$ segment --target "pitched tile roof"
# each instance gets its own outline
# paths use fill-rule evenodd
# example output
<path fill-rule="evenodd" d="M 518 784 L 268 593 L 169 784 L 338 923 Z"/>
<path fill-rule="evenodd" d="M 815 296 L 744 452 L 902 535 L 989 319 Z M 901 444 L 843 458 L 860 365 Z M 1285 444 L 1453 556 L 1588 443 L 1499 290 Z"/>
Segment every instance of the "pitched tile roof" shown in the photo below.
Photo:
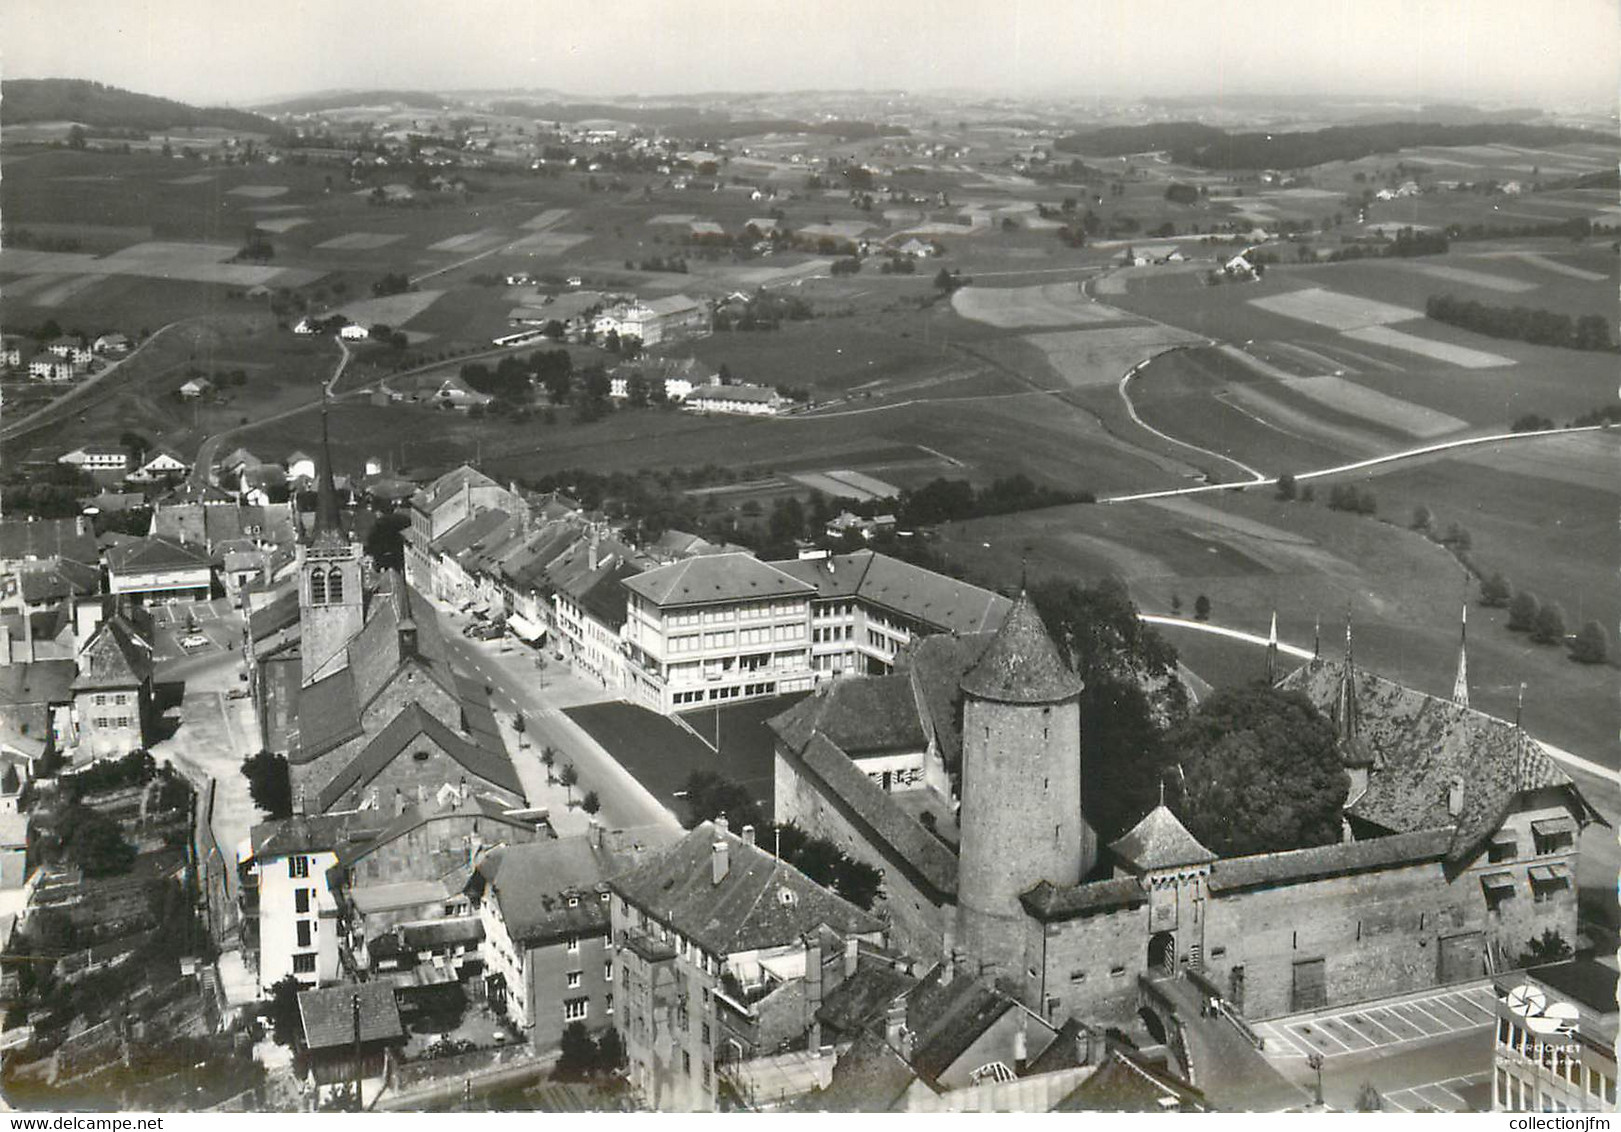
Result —
<path fill-rule="evenodd" d="M 295 853 L 306 854 L 320 852 L 341 853 L 346 846 L 368 843 L 377 834 L 384 819 L 377 811 L 357 811 L 348 813 L 328 815 L 303 815 L 260 823 L 251 828 L 249 836 L 255 859 L 265 861 Z"/>
<path fill-rule="evenodd" d="M 1209 888 L 1215 891 L 1297 882 L 1318 877 L 1349 874 L 1430 860 L 1440 860 L 1446 856 L 1453 839 L 1453 830 L 1444 827 L 1275 853 L 1218 859 L 1211 867 Z"/>
<path fill-rule="evenodd" d="M 488 885 L 487 899 L 495 899 L 512 941 L 522 946 L 536 946 L 574 934 L 600 932 L 608 925 L 610 906 L 601 896 L 608 891 L 607 879 L 632 866 L 643 856 L 609 833 L 604 835 L 601 845 L 593 849 L 587 836 L 500 846 L 489 853 L 479 867 Z M 658 845 L 670 844 L 673 834 L 657 837 L 658 831 L 644 831 Z"/>
<path fill-rule="evenodd" d="M 1593 812 L 1568 775 L 1521 729 L 1478 711 L 1423 693 L 1361 669 L 1353 670 L 1358 740 L 1370 751 L 1374 767 L 1367 790 L 1347 812 L 1391 832 L 1409 832 L 1456 824 L 1448 858 L 1455 861 L 1468 855 L 1499 826 L 1520 793 L 1543 788 L 1564 788 L 1584 816 Z M 1332 711 L 1344 681 L 1344 662 L 1315 660 L 1283 678 L 1281 689 L 1301 691 L 1324 712 Z M 1449 795 L 1455 782 L 1463 784 L 1462 812 L 1455 818 L 1449 813 Z"/>
<path fill-rule="evenodd" d="M 72 685 L 76 690 L 137 685 L 151 678 L 154 668 L 150 639 L 124 613 L 116 613 L 100 624 L 81 650 L 78 659 L 78 673 Z"/>
<path fill-rule="evenodd" d="M 1187 865 L 1208 863 L 1216 859 L 1216 855 L 1200 843 L 1162 802 L 1124 835 L 1108 846 L 1110 852 L 1129 868 L 1138 873 Z"/>
<path fill-rule="evenodd" d="M 205 550 L 198 546 L 182 544 L 155 536 L 143 539 L 136 539 L 107 550 L 106 557 L 110 570 L 125 574 L 186 569 L 209 566 L 209 558 Z"/>
<path fill-rule="evenodd" d="M 919 980 L 885 957 L 862 952 L 858 953 L 856 971 L 826 992 L 816 1017 L 837 1033 L 848 1035 L 857 1033 L 883 1021 L 889 1004 L 900 998 L 916 986 Z"/>
<path fill-rule="evenodd" d="M 306 763 L 362 734 L 359 706 L 355 692 L 354 672 L 346 666 L 299 690 L 297 698 L 298 741 L 287 757 L 291 763 Z"/>
<path fill-rule="evenodd" d="M 824 923 L 841 935 L 878 933 L 884 929 L 880 920 L 812 881 L 795 867 L 784 863 L 711 822 L 703 822 L 675 844 L 612 882 L 612 888 L 627 900 L 716 955 L 789 944 Z M 712 880 L 713 845 L 719 841 L 726 844 L 730 869 L 718 884 Z"/>
<path fill-rule="evenodd" d="M 650 570 L 624 582 L 627 589 L 662 607 L 791 596 L 811 596 L 815 591 L 811 585 L 745 553 L 732 553 L 697 557 Z"/>
<path fill-rule="evenodd" d="M 1162 1112 L 1166 1110 L 1161 1100 L 1175 1101 L 1178 1111 L 1205 1111 L 1205 1100 L 1200 1092 L 1168 1074 L 1163 1065 L 1152 1065 L 1140 1058 L 1117 1049 L 1112 1051 L 1100 1067 L 1053 1108 L 1053 1112 Z"/>
<path fill-rule="evenodd" d="M 789 574 L 815 585 L 820 598 L 853 596 L 941 632 L 972 633 L 996 630 L 1006 618 L 1013 604 L 1002 595 L 873 551 L 868 550 L 821 559 L 795 560 L 772 563 Z"/>
<path fill-rule="evenodd" d="M 87 532 L 81 533 L 78 519 L 0 519 L 0 560 L 63 558 L 86 564 L 99 563 L 99 553 L 94 536 Z"/>
<path fill-rule="evenodd" d="M 64 598 L 70 595 L 83 596 L 97 593 L 100 588 L 100 572 L 96 566 L 63 558 L 42 566 L 30 566 L 20 571 L 20 590 L 25 603 L 32 604 Z"/>
<path fill-rule="evenodd" d="M 338 985 L 299 993 L 298 1003 L 307 1049 L 315 1051 L 352 1046 L 354 1039 L 354 998 L 359 997 L 360 1039 L 362 1043 L 401 1040 L 405 1037 L 393 985 L 387 982 L 374 981 L 366 983 Z"/>
<path fill-rule="evenodd" d="M 509 759 L 459 736 L 418 704 L 413 703 L 401 710 L 319 793 L 319 806 L 324 811 L 336 805 L 349 790 L 363 788 L 412 744 L 428 742 L 454 759 L 474 778 L 522 797 L 523 788 Z"/>
<path fill-rule="evenodd" d="M 982 978 L 959 976 L 946 983 L 941 982 L 942 969 L 937 967 L 907 995 L 907 1027 L 915 1035 L 911 1065 L 925 1081 L 935 1083 L 998 1020 L 1010 1010 L 1021 1009 L 1013 1000 Z M 1031 1026 L 1041 1026 L 1041 1022 L 1032 1015 Z"/>
<path fill-rule="evenodd" d="M 439 477 L 413 499 L 413 505 L 431 513 L 443 505 L 466 487 L 500 486 L 494 480 L 468 465 L 463 464 Z"/>
<path fill-rule="evenodd" d="M 923 707 L 922 722 L 934 739 L 948 770 L 957 772 L 961 761 L 961 717 L 962 681 L 990 645 L 993 633 L 978 633 L 964 636 L 941 634 L 912 640 L 896 658 L 897 669 L 906 672 Z"/>
<path fill-rule="evenodd" d="M 848 755 L 927 748 L 927 740 L 920 720 L 911 680 L 906 674 L 860 679 L 844 679 L 820 686 L 817 691 L 767 722 L 782 742 L 794 750 L 800 751 L 818 730 Z"/>
<path fill-rule="evenodd" d="M 956 854 L 896 803 L 895 798 L 877 785 L 825 736 L 816 733 L 806 745 L 801 756 L 803 765 L 825 784 L 830 794 L 850 809 L 860 821 L 868 827 L 881 847 L 887 847 L 903 867 L 913 871 L 940 895 L 947 896 L 956 893 L 958 865 Z"/>
<path fill-rule="evenodd" d="M 917 1076 L 911 1066 L 890 1046 L 882 1035 L 865 1030 L 838 1060 L 833 1069 L 828 1087 L 805 1098 L 804 1108 L 814 1111 L 843 1112 L 885 1112 L 895 1108 Z"/>
<path fill-rule="evenodd" d="M 1056 703 L 1079 695 L 1084 685 L 1060 655 L 1057 647 L 1027 594 L 1021 593 L 990 645 L 963 681 L 963 691 L 982 699 L 1019 704 Z"/>
<path fill-rule="evenodd" d="M 1059 887 L 1044 880 L 1020 896 L 1021 903 L 1030 914 L 1039 920 L 1046 922 L 1066 919 L 1081 915 L 1130 907 L 1146 902 L 1147 894 L 1137 877 L 1119 877 L 1082 883 L 1078 885 Z"/>

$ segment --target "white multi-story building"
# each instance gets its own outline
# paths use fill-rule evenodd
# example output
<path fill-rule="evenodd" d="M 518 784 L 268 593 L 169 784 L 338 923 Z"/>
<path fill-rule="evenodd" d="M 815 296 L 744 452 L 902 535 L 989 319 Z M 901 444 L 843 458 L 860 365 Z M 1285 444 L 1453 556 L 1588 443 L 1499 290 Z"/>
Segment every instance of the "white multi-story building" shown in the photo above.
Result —
<path fill-rule="evenodd" d="M 810 689 L 813 682 L 810 646 L 810 610 L 816 587 L 743 552 L 697 557 L 647 571 L 622 582 L 628 596 L 623 638 L 629 699 L 664 713 L 737 699 L 769 696 Z"/>
<path fill-rule="evenodd" d="M 250 833 L 251 847 L 246 888 L 257 882 L 259 947 L 258 986 L 261 997 L 269 994 L 276 983 L 292 974 L 307 990 L 337 982 L 340 976 L 338 950 L 340 934 L 337 903 L 328 885 L 328 870 L 337 863 L 339 850 L 351 839 L 365 836 L 360 823 L 369 821 L 374 828 L 379 820 L 375 812 L 310 817 L 298 817 L 256 825 Z"/>
<path fill-rule="evenodd" d="M 1617 971 L 1594 960 L 1576 960 L 1500 975 L 1496 985 L 1497 1034 L 1494 1047 L 1494 1112 L 1614 1112 L 1617 1100 Z"/>

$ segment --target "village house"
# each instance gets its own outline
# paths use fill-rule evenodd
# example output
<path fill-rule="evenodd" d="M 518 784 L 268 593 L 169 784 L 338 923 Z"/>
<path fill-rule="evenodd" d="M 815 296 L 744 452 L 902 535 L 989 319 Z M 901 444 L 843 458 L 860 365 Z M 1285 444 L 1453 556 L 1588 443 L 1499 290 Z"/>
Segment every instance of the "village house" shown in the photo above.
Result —
<path fill-rule="evenodd" d="M 88 365 L 94 358 L 94 353 L 77 338 L 63 336 L 47 344 L 46 349 L 49 353 L 68 362 L 76 368 Z"/>
<path fill-rule="evenodd" d="M 174 452 L 167 450 L 160 450 L 149 455 L 145 461 L 129 474 L 128 479 L 133 482 L 155 482 L 170 478 L 177 478 L 188 474 L 191 468 Z"/>
<path fill-rule="evenodd" d="M 388 1077 L 393 1058 L 407 1040 L 393 985 L 383 982 L 345 984 L 303 992 L 297 997 L 305 1047 L 308 1052 L 308 1072 L 320 1102 L 352 1094 L 355 1081 L 360 1081 L 361 1101 L 374 1098 Z"/>
<path fill-rule="evenodd" d="M 776 416 L 789 402 L 773 389 L 763 386 L 744 384 L 727 385 L 705 385 L 694 389 L 682 399 L 682 407 L 691 412 L 763 416 Z"/>
<path fill-rule="evenodd" d="M 79 650 L 72 684 L 74 720 L 80 761 L 123 756 L 148 745 L 153 717 L 153 642 L 151 619 L 140 609 L 121 605 L 92 632 Z"/>
<path fill-rule="evenodd" d="M 69 451 L 57 459 L 59 463 L 78 468 L 84 472 L 122 473 L 127 470 L 130 459 L 129 453 L 124 449 L 109 445 L 91 444 Z"/>
<path fill-rule="evenodd" d="M 146 538 L 133 538 L 107 548 L 105 555 L 109 593 L 135 595 L 148 602 L 204 601 L 212 595 L 213 579 L 211 558 L 205 547 L 185 544 L 155 536 Z"/>
<path fill-rule="evenodd" d="M 181 397 L 188 400 L 197 400 L 212 392 L 214 388 L 213 382 L 207 377 L 198 376 L 189 379 L 177 389 Z"/>
<path fill-rule="evenodd" d="M 110 332 L 98 336 L 93 342 L 93 351 L 98 354 L 113 356 L 120 356 L 129 352 L 134 347 L 131 341 L 124 333 Z"/>
<path fill-rule="evenodd" d="M 53 356 L 39 356 L 29 361 L 28 374 L 31 379 L 55 383 L 63 383 L 73 380 L 76 371 L 72 363 L 64 359 Z"/>
<path fill-rule="evenodd" d="M 364 842 L 377 832 L 384 819 L 375 812 L 356 812 L 324 816 L 302 816 L 254 825 L 247 846 L 239 855 L 245 915 L 256 922 L 258 947 L 258 994 L 264 998 L 280 980 L 292 975 L 307 990 L 331 984 L 340 978 L 338 908 L 329 884 L 329 871 L 336 862 L 338 852 L 353 842 Z"/>
<path fill-rule="evenodd" d="M 841 972 L 847 944 L 884 946 L 884 922 L 827 890 L 756 845 L 752 826 L 734 835 L 724 818 L 702 823 L 676 843 L 610 882 L 613 956 L 618 968 L 614 1021 L 628 1055 L 630 1082 L 644 1100 L 660 1111 L 714 1111 L 722 1077 L 735 1077 L 747 1061 L 807 1035 L 812 1050 L 820 1046 L 817 1020 L 829 968 Z"/>
<path fill-rule="evenodd" d="M 532 1049 L 542 1054 L 557 1049 L 565 1026 L 576 1021 L 595 1031 L 612 1025 L 615 1010 L 613 950 L 610 935 L 611 905 L 608 878 L 633 866 L 648 852 L 668 844 L 674 836 L 662 830 L 606 831 L 593 820 L 586 835 L 493 848 L 480 862 L 473 883 L 483 930 L 482 952 L 487 1002 L 527 1036 Z"/>

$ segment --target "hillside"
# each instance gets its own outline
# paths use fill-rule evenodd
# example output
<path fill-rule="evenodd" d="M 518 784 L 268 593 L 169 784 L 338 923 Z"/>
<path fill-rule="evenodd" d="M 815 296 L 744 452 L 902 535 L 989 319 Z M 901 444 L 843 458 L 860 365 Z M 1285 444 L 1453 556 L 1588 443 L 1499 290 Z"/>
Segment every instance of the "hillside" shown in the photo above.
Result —
<path fill-rule="evenodd" d="M 145 95 L 85 80 L 67 79 L 19 79 L 0 82 L 0 125 L 14 125 L 32 122 L 73 121 L 95 128 L 153 131 L 183 128 L 214 127 L 251 133 L 274 134 L 281 131 L 280 125 L 258 114 L 226 108 L 198 108 L 177 101 Z"/>
<path fill-rule="evenodd" d="M 1054 147 L 1060 151 L 1091 155 L 1115 156 L 1152 151 L 1169 151 L 1174 161 L 1208 169 L 1301 169 L 1333 161 L 1344 161 L 1421 146 L 1464 146 L 1506 144 L 1535 148 L 1574 143 L 1606 143 L 1614 140 L 1608 136 L 1584 130 L 1510 122 L 1494 122 L 1460 125 L 1414 122 L 1388 122 L 1366 125 L 1330 127 L 1313 131 L 1235 134 L 1194 122 L 1169 122 L 1141 126 L 1106 128 L 1059 138 Z"/>
<path fill-rule="evenodd" d="M 257 109 L 268 114 L 308 114 L 355 107 L 399 105 L 410 109 L 439 110 L 457 106 L 457 101 L 431 92 L 404 90 L 362 90 L 321 92 L 259 105 Z"/>

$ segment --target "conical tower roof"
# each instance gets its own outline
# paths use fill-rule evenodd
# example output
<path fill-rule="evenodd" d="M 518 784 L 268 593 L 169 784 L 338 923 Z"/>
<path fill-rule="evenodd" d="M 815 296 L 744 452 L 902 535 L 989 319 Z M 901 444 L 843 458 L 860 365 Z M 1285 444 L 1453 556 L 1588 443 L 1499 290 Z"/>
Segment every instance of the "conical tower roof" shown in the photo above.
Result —
<path fill-rule="evenodd" d="M 979 699 L 1018 704 L 1058 703 L 1073 698 L 1083 690 L 1083 682 L 1068 666 L 1026 593 L 1021 593 L 1002 626 L 975 666 L 964 677 L 960 685 L 964 692 Z"/>

